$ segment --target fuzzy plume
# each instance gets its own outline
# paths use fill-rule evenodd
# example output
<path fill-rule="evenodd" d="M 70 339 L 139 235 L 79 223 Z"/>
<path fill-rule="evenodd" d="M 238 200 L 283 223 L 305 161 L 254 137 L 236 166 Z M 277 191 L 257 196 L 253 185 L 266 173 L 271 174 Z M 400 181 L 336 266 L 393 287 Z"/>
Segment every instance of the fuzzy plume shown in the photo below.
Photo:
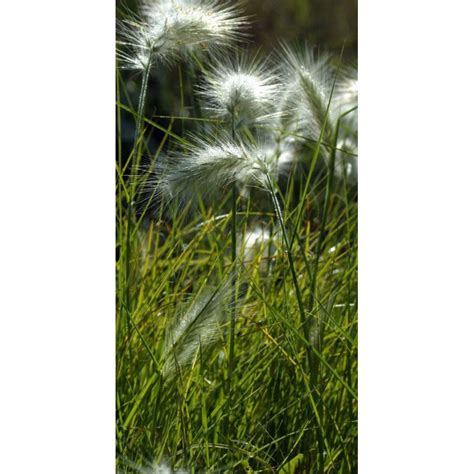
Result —
<path fill-rule="evenodd" d="M 358 172 L 358 161 L 357 157 L 358 151 L 358 91 L 357 70 L 354 68 L 347 68 L 342 71 L 342 78 L 338 83 L 334 95 L 334 115 L 341 118 L 338 139 L 335 168 L 336 176 L 342 178 L 346 178 L 349 185 L 353 186 L 357 184 Z"/>
<path fill-rule="evenodd" d="M 130 14 L 129 18 L 119 23 L 119 44 L 123 49 L 119 51 L 118 56 L 125 67 L 136 69 L 143 69 L 158 62 L 169 63 L 180 57 L 187 57 L 205 50 L 217 51 L 243 38 L 242 29 L 248 25 L 246 18 L 241 16 L 241 10 L 239 6 L 217 0 L 145 0 L 140 3 L 140 13 L 136 15 Z"/>
<path fill-rule="evenodd" d="M 338 116 L 351 110 L 356 108 L 358 105 L 358 88 L 357 69 L 353 67 L 346 68 L 341 71 L 341 78 L 337 83 L 334 93 L 333 106 Z M 351 126 L 357 131 L 357 110 L 355 110 L 347 115 L 349 121 L 350 120 Z"/>
<path fill-rule="evenodd" d="M 240 140 L 233 140 L 229 135 L 224 133 L 219 140 L 212 141 L 192 136 L 190 144 L 181 147 L 180 151 L 169 152 L 167 157 L 163 156 L 152 166 L 145 166 L 130 178 L 136 181 L 139 192 L 137 199 L 139 207 L 153 214 L 159 210 L 161 205 L 165 206 L 175 203 L 184 206 L 195 201 L 196 195 L 212 198 L 221 196 L 234 183 L 238 184 L 242 196 L 249 198 L 251 192 L 258 193 L 261 199 L 268 191 L 268 176 L 276 181 L 288 175 L 294 164 L 298 162 L 301 151 L 299 143 L 292 136 L 280 138 L 270 137 L 260 139 L 254 144 L 245 144 Z"/>
<path fill-rule="evenodd" d="M 177 317 L 166 330 L 165 335 L 164 349 L 162 355 L 163 367 L 162 372 L 166 381 L 175 375 L 181 370 L 192 363 L 199 350 L 209 346 L 217 341 L 221 332 L 221 326 L 226 321 L 231 305 L 230 282 L 226 282 L 217 289 L 208 288 L 192 301 L 185 310 L 178 310 Z"/>
<path fill-rule="evenodd" d="M 161 198 L 168 201 L 193 198 L 196 194 L 207 195 L 218 195 L 233 183 L 267 189 L 269 175 L 276 178 L 279 169 L 278 150 L 275 143 L 262 141 L 255 144 L 248 144 L 238 139 L 234 140 L 225 134 L 220 138 L 212 141 L 194 137 L 193 143 L 181 152 L 170 154 L 168 161 L 152 185 Z"/>
<path fill-rule="evenodd" d="M 148 463 L 144 466 L 139 466 L 127 461 L 128 466 L 130 464 L 131 469 L 138 474 L 189 474 L 189 470 L 179 469 L 174 469 L 167 463 L 163 461 L 159 463 Z M 119 473 L 122 474 L 122 472 Z"/>
<path fill-rule="evenodd" d="M 328 55 L 320 54 L 316 60 L 312 51 L 307 47 L 297 50 L 283 45 L 283 54 L 287 91 L 282 101 L 282 109 L 291 113 L 286 114 L 291 118 L 285 125 L 296 134 L 316 141 L 323 131 L 323 140 L 329 141 L 334 129 L 334 118 L 330 107 L 331 91 L 335 76 L 330 64 L 330 59 Z"/>
<path fill-rule="evenodd" d="M 318 140 L 322 136 L 323 145 L 322 155 L 327 162 L 329 154 L 327 146 L 332 143 L 339 118 L 340 122 L 337 140 L 337 149 L 335 159 L 335 168 L 336 176 L 340 178 L 347 177 L 349 184 L 355 184 L 357 177 L 357 105 L 358 98 L 357 73 L 356 68 L 339 68 L 339 72 L 331 66 L 330 56 L 322 54 L 315 58 L 312 51 L 308 47 L 298 50 L 283 45 L 283 54 L 286 72 L 287 93 L 283 97 L 281 108 L 287 112 L 281 123 L 281 128 L 295 135 L 298 141 L 303 142 L 307 139 Z"/>
<path fill-rule="evenodd" d="M 281 90 L 281 82 L 276 70 L 267 61 L 254 57 L 250 59 L 248 55 L 242 55 L 237 60 L 221 59 L 212 66 L 203 83 L 198 90 L 199 95 L 204 99 L 206 109 L 212 116 L 220 118 L 233 125 L 235 130 L 242 126 L 251 126 L 266 122 L 276 115 L 275 97 L 279 95 Z"/>

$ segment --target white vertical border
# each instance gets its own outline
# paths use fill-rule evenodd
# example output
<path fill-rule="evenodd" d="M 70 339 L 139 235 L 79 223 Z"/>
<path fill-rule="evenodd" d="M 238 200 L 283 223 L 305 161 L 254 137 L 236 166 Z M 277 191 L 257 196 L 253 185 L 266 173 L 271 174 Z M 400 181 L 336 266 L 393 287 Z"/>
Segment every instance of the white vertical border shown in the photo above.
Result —
<path fill-rule="evenodd" d="M 360 473 L 365 474 L 405 474 L 474 472 L 472 424 L 474 400 L 473 379 L 473 286 L 474 243 L 473 132 L 473 10 L 468 2 L 399 1 L 393 2 L 359 0 L 360 156 L 360 329 Z"/>
<path fill-rule="evenodd" d="M 0 35 L 2 124 L 0 201 L 2 207 L 0 231 L 1 303 L 0 355 L 1 371 L 0 408 L 0 473 L 46 472 L 51 473 L 115 473 L 114 402 L 115 319 L 114 314 L 114 169 L 115 5 L 113 1 L 83 0 L 79 2 L 22 0 L 3 2 Z"/>

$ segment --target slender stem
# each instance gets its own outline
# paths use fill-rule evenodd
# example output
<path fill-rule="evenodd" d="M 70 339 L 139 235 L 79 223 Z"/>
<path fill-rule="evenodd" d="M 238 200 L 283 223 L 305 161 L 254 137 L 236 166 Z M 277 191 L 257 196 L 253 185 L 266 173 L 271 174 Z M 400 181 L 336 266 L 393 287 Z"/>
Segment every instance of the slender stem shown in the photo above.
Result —
<path fill-rule="evenodd" d="M 305 350 L 308 367 L 310 387 L 308 388 L 311 401 L 313 397 L 312 392 L 317 386 L 317 381 L 318 377 L 315 357 L 312 351 L 310 336 L 310 324 L 311 320 L 307 317 L 304 306 L 301 292 L 295 268 L 292 251 L 292 243 L 295 237 L 296 229 L 291 241 L 288 236 L 285 225 L 282 211 L 276 194 L 276 190 L 271 176 L 267 174 L 267 179 L 271 196 L 276 214 L 280 225 L 289 265 L 296 294 L 305 343 Z M 324 439 L 321 433 L 321 427 L 319 426 L 316 434 L 319 452 L 323 449 L 324 443 Z M 321 409 L 319 403 L 314 410 L 318 420 L 318 424 L 320 424 L 319 410 Z M 310 443 L 312 443 L 312 434 L 309 433 Z"/>
<path fill-rule="evenodd" d="M 276 193 L 275 187 L 272 178 L 267 174 L 267 180 L 273 204 L 282 233 L 291 275 L 295 289 L 303 332 L 306 343 L 306 353 L 310 378 L 313 388 L 315 385 L 314 360 L 314 356 L 309 346 L 310 342 L 310 330 L 303 302 L 302 295 L 295 268 L 291 245 L 285 226 L 283 215 Z"/>
<path fill-rule="evenodd" d="M 139 99 L 138 110 L 138 116 L 136 126 L 135 141 L 138 141 L 143 124 L 144 115 L 144 111 L 148 86 L 149 78 L 151 70 L 151 57 L 149 57 L 143 73 L 141 86 Z"/>
<path fill-rule="evenodd" d="M 232 277 L 231 292 L 232 290 L 231 305 L 230 332 L 229 337 L 229 352 L 228 375 L 228 411 L 225 426 L 225 431 L 228 432 L 230 421 L 230 414 L 232 402 L 232 378 L 234 369 L 235 357 L 235 337 L 236 315 L 237 289 L 238 286 L 236 264 L 237 256 L 237 200 L 238 196 L 236 183 L 234 183 L 232 187 L 232 199 L 231 222 L 231 260 L 233 269 L 232 270 Z M 232 113 L 231 125 L 232 139 L 235 140 L 235 129 L 234 114 Z"/>
<path fill-rule="evenodd" d="M 328 177 L 325 192 L 323 213 L 321 221 L 320 232 L 317 246 L 315 263 L 311 281 L 309 305 L 309 310 L 312 311 L 314 307 L 314 303 L 316 295 L 317 285 L 316 286 L 320 257 L 323 243 L 327 234 L 326 229 L 325 229 L 334 179 L 336 154 L 337 150 L 337 143 L 341 121 L 343 117 L 353 112 L 358 107 L 354 107 L 344 113 L 338 118 L 335 129 L 334 135 L 332 139 L 332 146 L 328 166 Z"/>
<path fill-rule="evenodd" d="M 237 276 L 234 268 L 232 279 L 232 302 L 230 334 L 229 357 L 229 379 L 231 379 L 233 370 L 234 362 L 235 333 L 236 315 L 236 310 L 235 306 L 236 302 L 236 296 Z M 234 183 L 232 190 L 232 213 L 231 217 L 232 221 L 232 255 L 231 253 L 232 264 L 234 267 L 237 257 L 237 215 L 237 187 Z"/>
<path fill-rule="evenodd" d="M 130 264 L 132 259 L 131 252 L 132 243 L 131 232 L 132 225 L 134 225 L 134 214 L 132 211 L 136 185 L 134 180 L 131 181 L 130 192 L 127 213 L 127 220 L 125 254 L 125 305 L 128 315 L 132 313 L 130 292 L 131 278 L 131 268 Z M 143 74 L 138 107 L 138 116 L 136 125 L 135 140 L 135 146 L 138 142 L 143 124 L 143 118 L 148 82 L 151 69 L 151 53 L 145 68 Z M 134 155 L 133 160 L 132 172 L 135 172 L 139 165 L 141 152 L 139 145 Z M 127 318 L 127 325 L 129 338 L 131 333 L 129 315 Z M 130 358 L 131 360 L 131 351 Z"/>
<path fill-rule="evenodd" d="M 328 175 L 325 192 L 323 212 L 321 220 L 320 230 L 316 253 L 316 259 L 311 281 L 309 307 L 311 311 L 313 309 L 315 297 L 317 277 L 322 246 L 326 236 L 326 224 L 329 206 L 329 202 L 331 197 L 331 193 L 333 185 L 334 177 L 336 145 L 339 127 L 339 122 L 338 120 L 333 140 L 333 147 L 330 155 L 328 167 Z"/>

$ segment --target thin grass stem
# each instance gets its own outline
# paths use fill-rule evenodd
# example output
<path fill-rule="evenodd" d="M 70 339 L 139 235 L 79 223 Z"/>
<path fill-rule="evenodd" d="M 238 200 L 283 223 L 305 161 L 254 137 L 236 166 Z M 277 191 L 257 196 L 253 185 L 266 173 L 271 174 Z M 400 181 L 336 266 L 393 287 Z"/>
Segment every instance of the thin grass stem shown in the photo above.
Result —
<path fill-rule="evenodd" d="M 305 344 L 305 348 L 308 364 L 308 368 L 312 385 L 315 380 L 314 367 L 314 357 L 312 352 L 308 346 L 310 342 L 310 334 L 306 312 L 304 306 L 302 294 L 295 267 L 293 255 L 289 238 L 287 233 L 283 215 L 278 199 L 274 183 L 272 177 L 268 174 L 266 175 L 267 181 L 273 204 L 282 233 L 287 257 L 294 286 L 300 315 L 300 319 L 303 330 L 304 337 L 308 344 Z"/>
<path fill-rule="evenodd" d="M 140 135 L 141 129 L 143 125 L 144 121 L 144 112 L 145 106 L 148 87 L 149 78 L 151 70 L 152 62 L 151 54 L 146 63 L 143 73 L 140 92 L 137 112 L 138 114 L 136 126 L 135 139 L 137 141 Z"/>
<path fill-rule="evenodd" d="M 228 375 L 228 411 L 226 421 L 226 431 L 228 431 L 230 420 L 232 401 L 232 379 L 234 370 L 235 358 L 235 337 L 236 315 L 236 310 L 238 278 L 236 270 L 237 250 L 237 204 L 238 192 L 236 183 L 233 183 L 232 188 L 232 200 L 231 223 L 231 260 L 233 268 L 231 290 L 232 294 L 231 301 L 230 329 L 229 340 L 229 352 Z M 231 126 L 232 134 L 232 138 L 235 139 L 235 131 L 234 114 L 232 114 Z"/>

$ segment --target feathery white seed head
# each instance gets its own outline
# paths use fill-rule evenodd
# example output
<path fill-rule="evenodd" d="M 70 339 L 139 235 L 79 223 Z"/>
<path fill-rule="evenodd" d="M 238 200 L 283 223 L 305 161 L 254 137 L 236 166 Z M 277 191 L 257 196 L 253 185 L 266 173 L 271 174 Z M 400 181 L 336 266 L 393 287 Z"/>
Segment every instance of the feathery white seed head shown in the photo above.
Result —
<path fill-rule="evenodd" d="M 192 363 L 199 351 L 209 346 L 218 340 L 222 325 L 226 319 L 232 306 L 230 286 L 230 279 L 224 282 L 220 288 L 214 289 L 209 287 L 203 290 L 191 303 L 185 310 L 179 309 L 175 320 L 166 328 L 165 345 L 162 356 L 163 366 L 162 373 L 165 380 L 170 381 L 174 376 Z"/>
<path fill-rule="evenodd" d="M 278 74 L 267 62 L 256 58 L 250 59 L 246 56 L 241 56 L 237 61 L 221 60 L 214 65 L 197 92 L 206 102 L 205 107 L 211 115 L 221 118 L 231 123 L 237 128 L 243 125 L 249 126 L 266 121 L 276 115 L 275 97 L 280 93 L 281 83 Z"/>
<path fill-rule="evenodd" d="M 328 143 L 332 141 L 335 132 L 338 119 L 345 114 L 341 119 L 338 135 L 338 149 L 336 155 L 335 172 L 337 177 L 341 178 L 345 177 L 351 186 L 357 183 L 357 109 L 358 93 L 357 72 L 355 68 L 340 67 L 338 72 L 331 64 L 329 56 L 320 54 L 316 59 L 311 50 L 307 47 L 302 50 L 295 50 L 283 45 L 286 69 L 287 93 L 282 102 L 282 108 L 292 112 L 283 117 L 281 126 L 298 136 L 299 141 L 309 138 L 313 140 L 319 139 L 324 127 L 323 142 Z M 326 149 L 323 147 L 323 158 L 328 159 Z"/>
<path fill-rule="evenodd" d="M 335 167 L 336 176 L 340 178 L 345 178 L 350 186 L 356 186 L 358 178 L 358 112 L 357 108 L 358 104 L 358 89 L 357 70 L 354 68 L 345 68 L 342 72 L 342 79 L 337 83 L 334 94 L 334 116 L 341 117 L 341 126 L 339 131 Z"/>
<path fill-rule="evenodd" d="M 159 462 L 147 462 L 143 465 L 139 465 L 131 461 L 126 460 L 126 464 L 135 472 L 138 474 L 189 474 L 189 471 L 184 469 L 173 469 L 168 463 L 164 461 Z M 119 473 L 120 474 L 124 473 L 125 471 L 120 470 Z M 130 472 L 128 468 L 126 472 Z"/>
<path fill-rule="evenodd" d="M 151 34 L 150 27 L 142 20 L 139 17 L 135 16 L 118 22 L 117 28 L 119 39 L 116 43 L 120 46 L 117 52 L 117 57 L 121 63 L 122 67 L 130 69 L 142 70 L 154 62 L 154 50 L 158 47 L 159 43 L 158 39 Z"/>
<path fill-rule="evenodd" d="M 167 463 L 162 462 L 159 464 L 152 464 L 148 467 L 143 468 L 139 469 L 140 474 L 189 474 L 189 471 L 183 470 L 181 469 L 177 470 L 173 470 Z"/>
<path fill-rule="evenodd" d="M 334 76 L 330 66 L 330 57 L 326 54 L 319 54 L 316 58 L 313 52 L 308 46 L 298 49 L 290 47 L 286 45 L 282 45 L 282 56 L 285 78 L 289 96 L 300 99 L 305 97 L 314 90 L 328 101 Z"/>
<path fill-rule="evenodd" d="M 170 156 L 156 185 L 162 198 L 170 200 L 192 198 L 195 194 L 216 195 L 228 186 L 235 183 L 259 187 L 266 189 L 268 184 L 268 176 L 275 176 L 278 172 L 278 158 L 275 147 L 264 143 L 250 144 L 232 140 L 229 136 L 225 135 L 213 142 L 195 137 L 192 145 L 188 147 L 181 153 L 175 153 Z"/>
<path fill-rule="evenodd" d="M 332 101 L 331 91 L 335 75 L 330 65 L 330 59 L 328 55 L 322 54 L 315 58 L 311 49 L 307 47 L 298 50 L 282 45 L 286 84 L 286 93 L 282 98 L 281 108 L 285 111 L 290 119 L 283 125 L 296 134 L 314 139 L 319 137 L 324 122 L 326 139 L 332 133 L 334 125 L 334 118 L 332 114 L 332 107 L 327 108 Z"/>
<path fill-rule="evenodd" d="M 348 110 L 357 106 L 358 104 L 358 82 L 357 78 L 344 78 L 338 86 L 335 92 L 335 100 L 337 104 L 342 106 Z"/>
<path fill-rule="evenodd" d="M 205 50 L 212 50 L 229 46 L 234 42 L 243 38 L 242 29 L 247 26 L 248 22 L 246 18 L 241 16 L 241 11 L 238 5 L 234 5 L 216 0 L 144 0 L 141 4 L 139 16 L 131 20 L 126 20 L 119 25 L 119 32 L 122 39 L 119 43 L 127 48 L 129 52 L 119 52 L 119 57 L 127 68 L 142 69 L 150 62 L 170 62 L 181 56 L 188 57 L 192 54 L 197 54 Z"/>
<path fill-rule="evenodd" d="M 341 79 L 336 85 L 332 105 L 335 112 L 334 115 L 338 117 L 347 112 L 343 119 L 344 123 L 351 128 L 354 133 L 357 133 L 358 123 L 358 112 L 356 108 L 358 105 L 358 87 L 357 70 L 354 68 L 348 68 L 343 70 Z"/>

